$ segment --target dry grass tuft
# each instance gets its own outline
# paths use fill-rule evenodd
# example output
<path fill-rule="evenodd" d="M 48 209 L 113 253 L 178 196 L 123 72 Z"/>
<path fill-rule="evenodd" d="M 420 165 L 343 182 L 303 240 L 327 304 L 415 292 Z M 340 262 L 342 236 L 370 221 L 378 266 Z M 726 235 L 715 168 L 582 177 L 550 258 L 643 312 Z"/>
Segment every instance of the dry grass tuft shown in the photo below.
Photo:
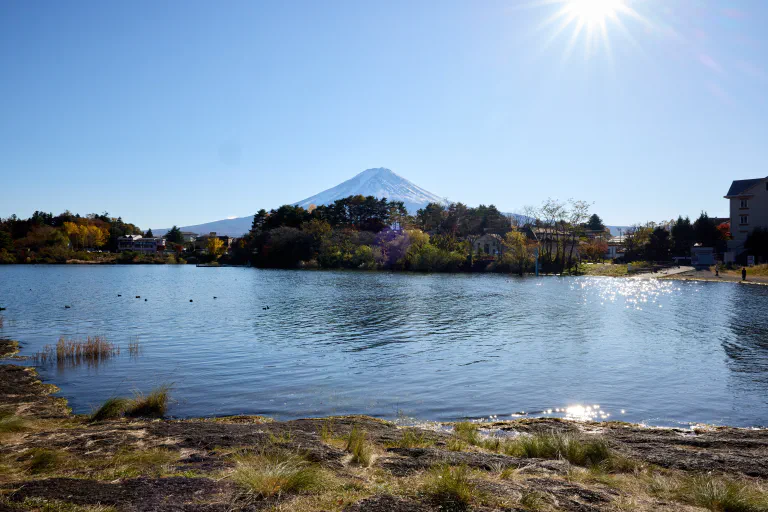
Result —
<path fill-rule="evenodd" d="M 129 417 L 162 417 L 166 414 L 171 386 L 170 384 L 163 384 L 154 389 L 148 394 L 144 394 L 140 392 L 136 392 L 134 398 L 130 400 L 125 410 L 125 415 Z"/>
<path fill-rule="evenodd" d="M 307 461 L 298 455 L 279 452 L 272 453 L 264 452 L 257 454 L 244 454 L 236 456 L 236 467 L 231 477 L 247 500 L 257 500 L 275 497 L 279 498 L 284 494 L 294 494 L 321 490 L 330 486 L 333 482 L 332 477 L 318 466 Z"/>
<path fill-rule="evenodd" d="M 674 480 L 671 494 L 674 499 L 682 502 L 720 512 L 768 512 L 768 492 L 752 482 L 741 480 L 736 480 L 708 475 L 702 475 Z"/>
<path fill-rule="evenodd" d="M 540 434 L 529 436 L 522 436 L 503 444 L 503 450 L 505 454 L 523 458 L 564 459 L 575 465 L 590 467 L 608 463 L 612 455 L 611 451 L 607 443 L 601 439 L 581 439 L 568 434 L 552 433 L 550 434 Z"/>
<path fill-rule="evenodd" d="M 372 446 L 367 439 L 367 433 L 354 425 L 348 437 L 345 449 L 347 451 L 353 455 L 352 462 L 360 465 L 366 467 L 370 466 L 372 460 L 373 452 Z"/>
<path fill-rule="evenodd" d="M 439 465 L 431 470 L 422 487 L 422 491 L 429 497 L 432 502 L 439 506 L 441 510 L 452 511 L 460 511 L 469 509 L 472 500 L 475 493 L 475 485 L 469 480 L 469 469 L 465 466 L 454 467 L 447 465 Z"/>

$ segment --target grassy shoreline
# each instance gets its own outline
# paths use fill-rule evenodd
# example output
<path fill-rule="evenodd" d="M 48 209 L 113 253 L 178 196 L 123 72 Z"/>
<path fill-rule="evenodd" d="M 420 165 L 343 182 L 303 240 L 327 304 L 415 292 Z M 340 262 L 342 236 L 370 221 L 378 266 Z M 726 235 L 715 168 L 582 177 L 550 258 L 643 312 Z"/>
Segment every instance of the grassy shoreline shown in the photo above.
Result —
<path fill-rule="evenodd" d="M 41 382 L 32 368 L 3 363 L 0 367 L 0 510 L 93 511 L 130 510 L 344 510 L 428 511 L 433 510 L 734 510 L 750 512 L 768 511 L 768 431 L 706 426 L 688 431 L 650 428 L 618 422 L 596 423 L 549 419 L 529 419 L 481 424 L 457 423 L 437 429 L 398 426 L 393 423 L 364 416 L 327 417 L 280 422 L 256 416 L 175 420 L 118 415 L 114 420 L 71 414 L 64 399 L 53 397 L 58 388 Z M 18 344 L 0 342 L 0 355 L 8 357 Z"/>

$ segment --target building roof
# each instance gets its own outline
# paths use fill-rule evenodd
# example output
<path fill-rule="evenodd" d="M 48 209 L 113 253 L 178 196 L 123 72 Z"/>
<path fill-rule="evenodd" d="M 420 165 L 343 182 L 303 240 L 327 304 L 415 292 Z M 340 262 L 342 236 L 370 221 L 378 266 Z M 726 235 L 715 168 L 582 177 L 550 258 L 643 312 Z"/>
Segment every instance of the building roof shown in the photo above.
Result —
<path fill-rule="evenodd" d="M 764 180 L 766 178 L 756 178 L 758 179 L 737 180 L 733 181 L 731 187 L 725 197 L 737 196 L 742 194 L 751 188 Z"/>

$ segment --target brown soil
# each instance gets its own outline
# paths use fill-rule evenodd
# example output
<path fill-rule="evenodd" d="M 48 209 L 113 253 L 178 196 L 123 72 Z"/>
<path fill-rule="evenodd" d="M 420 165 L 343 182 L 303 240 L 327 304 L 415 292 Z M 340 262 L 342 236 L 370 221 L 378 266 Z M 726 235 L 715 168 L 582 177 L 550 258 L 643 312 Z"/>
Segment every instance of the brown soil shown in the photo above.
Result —
<path fill-rule="evenodd" d="M 390 422 L 359 416 L 274 422 L 264 418 L 246 416 L 201 420 L 113 420 L 97 423 L 70 414 L 63 399 L 50 396 L 55 388 L 41 383 L 33 369 L 0 364 L 0 408 L 27 419 L 26 430 L 0 434 L 0 510 L 42 510 L 42 503 L 54 504 L 46 510 L 76 510 L 99 505 L 127 511 L 172 510 L 322 510 L 414 512 L 451 509 L 424 490 L 424 483 L 435 466 L 466 466 L 475 496 L 467 507 L 473 510 L 560 510 L 583 511 L 618 510 L 703 510 L 654 492 L 645 483 L 654 476 L 678 478 L 705 473 L 739 480 L 760 489 L 768 483 L 768 433 L 764 430 L 705 428 L 698 430 L 656 429 L 621 423 L 586 423 L 547 419 L 531 419 L 483 425 L 483 429 L 513 431 L 525 434 L 564 433 L 586 439 L 602 438 L 610 445 L 612 452 L 636 463 L 636 469 L 614 473 L 608 470 L 595 473 L 561 460 L 524 459 L 491 452 L 481 447 L 467 445 L 460 451 L 449 450 L 452 433 L 441 430 L 421 430 L 420 447 L 400 447 L 405 430 Z M 237 463 L 233 453 L 278 450 L 296 454 L 334 476 L 333 485 L 319 491 L 280 494 L 267 499 L 246 499 L 231 477 Z M 354 426 L 365 431 L 375 451 L 371 467 L 365 468 L 351 462 L 343 441 Z M 55 461 L 41 469 L 32 463 L 35 455 L 47 452 Z M 135 462 L 147 453 L 147 461 Z"/>

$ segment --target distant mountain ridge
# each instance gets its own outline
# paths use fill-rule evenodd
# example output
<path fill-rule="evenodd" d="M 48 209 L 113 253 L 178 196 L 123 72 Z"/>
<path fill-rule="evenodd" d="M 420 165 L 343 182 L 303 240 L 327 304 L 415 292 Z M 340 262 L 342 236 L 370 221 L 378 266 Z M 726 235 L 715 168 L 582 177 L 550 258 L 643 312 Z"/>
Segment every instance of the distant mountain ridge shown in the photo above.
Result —
<path fill-rule="evenodd" d="M 430 192 L 386 168 L 372 168 L 364 171 L 336 186 L 293 204 L 306 208 L 313 204 L 317 206 L 331 204 L 336 200 L 355 195 L 374 196 L 378 198 L 386 198 L 391 201 L 402 201 L 410 214 L 415 214 L 418 209 L 422 208 L 431 202 L 449 204 L 448 200 Z M 253 216 L 226 219 L 197 225 L 181 226 L 180 230 L 204 234 L 215 232 L 220 235 L 241 236 L 249 231 L 252 224 Z M 169 228 L 153 229 L 153 233 L 157 235 L 164 235 Z"/>
<path fill-rule="evenodd" d="M 415 214 L 418 209 L 422 208 L 431 202 L 449 205 L 449 200 L 424 189 L 387 168 L 372 168 L 364 171 L 334 187 L 292 204 L 306 208 L 312 205 L 317 206 L 331 204 L 336 200 L 355 195 L 373 196 L 379 198 L 386 198 L 391 201 L 402 201 L 411 214 Z M 195 225 L 181 226 L 180 230 L 202 234 L 216 232 L 217 234 L 238 237 L 247 233 L 251 228 L 253 216 L 221 220 Z M 163 229 L 153 229 L 154 234 L 160 236 L 167 232 L 168 228 Z M 613 235 L 617 235 L 620 227 L 610 226 Z"/>

